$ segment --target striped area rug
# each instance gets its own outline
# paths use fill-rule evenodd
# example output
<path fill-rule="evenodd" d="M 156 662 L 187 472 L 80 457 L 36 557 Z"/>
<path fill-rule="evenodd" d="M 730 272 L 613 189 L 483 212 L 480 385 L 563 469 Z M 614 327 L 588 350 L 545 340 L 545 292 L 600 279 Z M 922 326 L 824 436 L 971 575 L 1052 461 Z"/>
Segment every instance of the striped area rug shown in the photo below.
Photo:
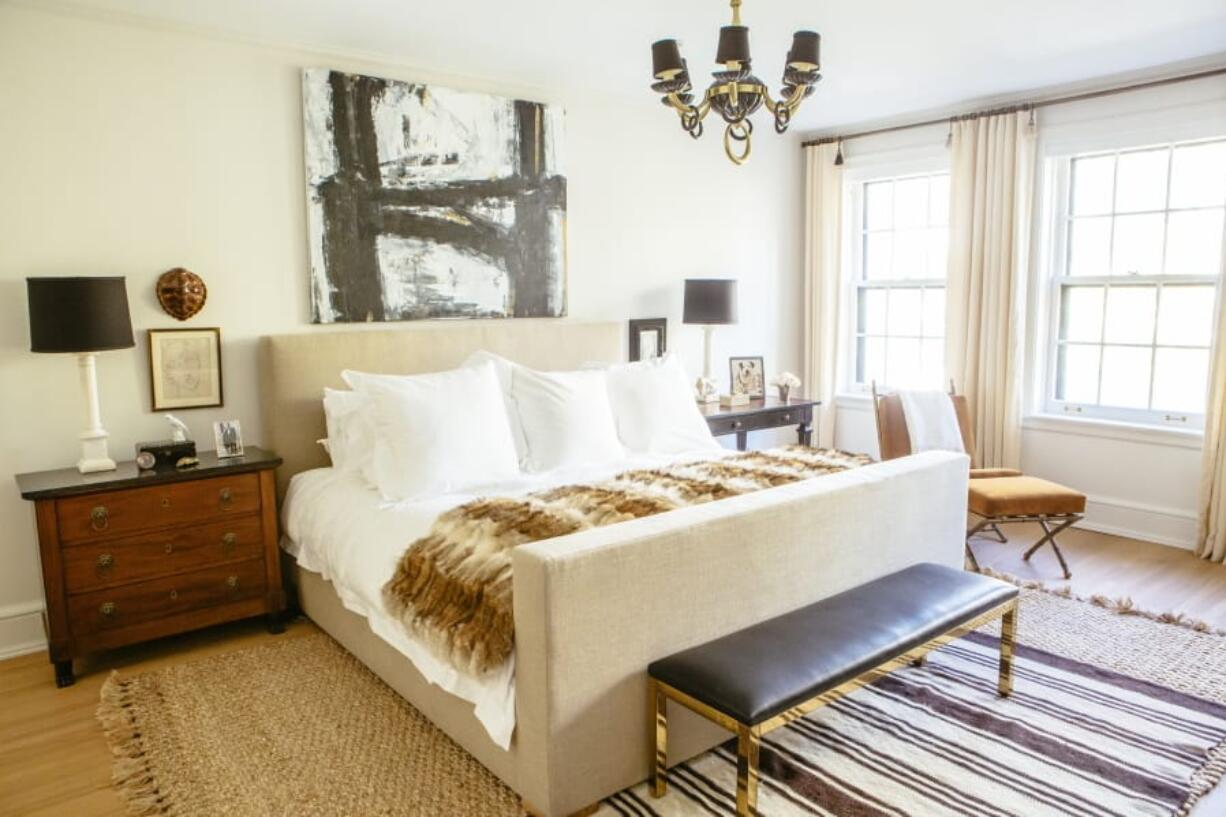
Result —
<path fill-rule="evenodd" d="M 996 696 L 997 636 L 979 631 L 930 655 L 927 666 L 908 668 L 883 679 L 818 712 L 766 736 L 761 749 L 759 807 L 765 815 L 833 815 L 837 817 L 878 817 L 884 815 L 953 815 L 1045 817 L 1056 814 L 1093 817 L 1186 815 L 1198 795 L 1220 777 L 1226 761 L 1226 704 L 1121 672 L 1021 644 L 1017 650 L 1015 694 L 1007 701 Z M 731 741 L 671 771 L 667 797 L 652 800 L 645 783 L 606 800 L 598 814 L 670 817 L 735 814 L 735 741 Z M 1147 621 L 1139 622 L 1172 637 L 1215 639 L 1221 651 L 1220 637 Z M 1041 602 L 1056 602 L 1030 590 L 1020 621 Z"/>

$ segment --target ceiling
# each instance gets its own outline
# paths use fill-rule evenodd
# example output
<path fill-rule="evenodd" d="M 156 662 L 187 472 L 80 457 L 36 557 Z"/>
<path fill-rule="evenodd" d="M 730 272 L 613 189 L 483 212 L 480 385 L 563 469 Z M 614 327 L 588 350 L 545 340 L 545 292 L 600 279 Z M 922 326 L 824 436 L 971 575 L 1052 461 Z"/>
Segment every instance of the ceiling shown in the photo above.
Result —
<path fill-rule="evenodd" d="M 822 129 L 948 107 L 971 101 L 1218 56 L 1226 63 L 1226 2 L 1219 0 L 944 0 L 745 0 L 742 13 L 751 33 L 757 74 L 775 87 L 793 29 L 812 28 L 823 34 L 823 80 L 793 125 L 802 130 Z M 351 52 L 443 73 L 494 79 L 556 91 L 596 91 L 651 99 L 649 43 L 664 36 L 680 39 L 697 85 L 711 68 L 718 28 L 730 19 L 724 0 L 624 0 L 612 4 L 585 0 L 231 0 L 68 0 L 57 5 L 130 15 L 219 31 L 272 43 Z"/>

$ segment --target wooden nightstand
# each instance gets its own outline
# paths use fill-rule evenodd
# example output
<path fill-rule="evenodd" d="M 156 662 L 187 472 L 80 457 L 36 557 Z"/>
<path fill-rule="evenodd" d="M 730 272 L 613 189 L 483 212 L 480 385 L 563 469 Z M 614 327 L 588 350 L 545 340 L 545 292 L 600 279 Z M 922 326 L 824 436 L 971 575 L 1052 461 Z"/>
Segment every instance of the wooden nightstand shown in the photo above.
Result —
<path fill-rule="evenodd" d="M 720 407 L 718 403 L 698 404 L 714 436 L 737 434 L 737 450 L 746 451 L 748 431 L 795 426 L 799 444 L 811 446 L 813 417 L 821 402 L 797 397 L 784 402 L 774 397 L 752 399 L 749 404 L 733 407 Z"/>
<path fill-rule="evenodd" d="M 22 497 L 35 502 L 46 606 L 45 624 L 58 687 L 74 683 L 72 659 L 93 652 L 265 613 L 271 632 L 282 632 L 285 597 L 281 579 L 273 470 L 282 462 L 273 454 L 248 445 L 244 458 L 218 459 L 213 451 L 199 453 L 200 466 L 184 471 L 139 471 L 133 462 L 120 463 L 116 471 L 83 475 L 74 468 L 17 475 Z"/>

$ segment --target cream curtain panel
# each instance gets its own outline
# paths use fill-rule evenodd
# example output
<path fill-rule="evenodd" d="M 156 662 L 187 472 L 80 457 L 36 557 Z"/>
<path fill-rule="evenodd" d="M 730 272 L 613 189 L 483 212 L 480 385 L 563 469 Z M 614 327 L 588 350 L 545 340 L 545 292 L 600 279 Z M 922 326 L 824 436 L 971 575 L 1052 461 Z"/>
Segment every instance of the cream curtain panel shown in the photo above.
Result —
<path fill-rule="evenodd" d="M 1035 129 L 1030 111 L 980 117 L 953 123 L 952 133 L 950 225 L 946 327 L 946 368 L 958 391 L 968 396 L 977 446 L 972 458 L 978 467 L 1020 467 L 1026 300 L 1026 287 L 1035 166 Z"/>
<path fill-rule="evenodd" d="M 834 402 L 837 381 L 842 229 L 842 167 L 834 165 L 836 144 L 825 144 L 805 147 L 806 161 L 804 286 L 804 384 L 801 390 L 812 399 L 820 400 L 822 405 L 817 414 L 815 433 L 816 443 L 823 447 L 833 447 L 837 412 Z"/>
<path fill-rule="evenodd" d="M 1208 403 L 1206 411 L 1202 471 L 1198 509 L 1197 556 L 1216 562 L 1226 562 L 1226 300 L 1219 285 L 1216 313 L 1216 323 L 1208 392 Z M 1226 276 L 1226 258 L 1222 275 Z"/>

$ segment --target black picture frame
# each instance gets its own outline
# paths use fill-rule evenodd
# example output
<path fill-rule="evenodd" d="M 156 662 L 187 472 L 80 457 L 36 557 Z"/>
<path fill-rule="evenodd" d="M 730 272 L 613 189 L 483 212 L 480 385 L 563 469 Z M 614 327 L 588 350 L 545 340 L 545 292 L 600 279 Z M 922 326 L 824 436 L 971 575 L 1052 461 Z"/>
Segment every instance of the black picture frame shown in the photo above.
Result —
<path fill-rule="evenodd" d="M 734 395 L 745 394 L 752 398 L 764 398 L 766 386 L 764 360 L 763 356 L 749 356 L 745 357 L 729 357 L 729 385 L 730 393 Z M 741 373 L 742 367 L 747 367 L 748 371 L 752 373 L 752 382 L 747 385 L 743 376 L 739 380 L 737 374 Z"/>
<path fill-rule="evenodd" d="M 643 354 L 649 350 L 644 348 L 644 335 L 656 335 L 656 353 L 652 357 L 661 357 L 667 352 L 667 318 L 651 318 L 649 319 L 633 319 L 629 321 L 629 361 L 634 362 L 644 359 Z"/>
<path fill-rule="evenodd" d="M 153 411 L 171 411 L 224 406 L 224 387 L 222 377 L 221 336 L 219 327 L 202 327 L 198 328 L 163 328 L 147 330 L 148 356 L 151 404 Z M 207 380 L 207 386 L 199 389 L 200 395 L 168 398 L 166 378 L 173 366 L 163 361 L 163 344 L 176 339 L 189 339 L 205 345 L 208 350 L 206 367 L 195 370 L 195 374 L 204 374 Z"/>

